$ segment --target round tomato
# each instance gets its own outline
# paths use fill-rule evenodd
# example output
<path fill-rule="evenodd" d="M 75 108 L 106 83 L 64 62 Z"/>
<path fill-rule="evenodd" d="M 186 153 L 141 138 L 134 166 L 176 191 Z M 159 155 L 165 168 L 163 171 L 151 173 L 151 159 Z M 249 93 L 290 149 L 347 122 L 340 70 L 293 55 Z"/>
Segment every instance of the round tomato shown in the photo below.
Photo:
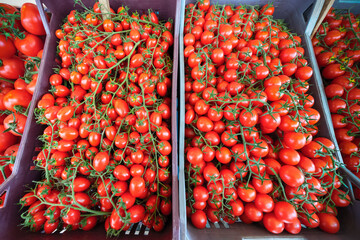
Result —
<path fill-rule="evenodd" d="M 10 130 L 10 132 L 16 136 L 20 136 L 22 135 L 24 131 L 27 118 L 27 117 L 22 114 L 14 113 L 13 113 L 9 115 L 4 119 L 3 123 L 6 130 Z"/>
<path fill-rule="evenodd" d="M 201 229 L 205 228 L 207 221 L 206 213 L 201 210 L 197 210 L 196 212 L 191 214 L 191 221 L 194 226 L 199 229 Z"/>
<path fill-rule="evenodd" d="M 37 56 L 38 52 L 43 49 L 44 45 L 42 40 L 37 36 L 32 34 L 26 34 L 24 38 L 15 38 L 14 43 L 17 49 L 22 53 L 27 56 L 33 57 Z"/>

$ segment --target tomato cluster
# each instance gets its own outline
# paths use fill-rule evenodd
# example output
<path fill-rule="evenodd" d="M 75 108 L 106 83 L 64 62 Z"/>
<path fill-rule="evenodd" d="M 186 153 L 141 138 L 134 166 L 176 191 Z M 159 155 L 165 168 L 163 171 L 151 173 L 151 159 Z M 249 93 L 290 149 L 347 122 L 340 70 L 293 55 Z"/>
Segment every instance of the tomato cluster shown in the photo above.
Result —
<path fill-rule="evenodd" d="M 348 168 L 360 178 L 360 124 L 359 117 L 360 107 L 359 103 L 360 97 L 360 87 L 359 82 L 360 76 L 359 72 L 360 52 L 360 28 L 358 18 L 359 16 L 349 12 L 337 11 L 331 7 L 317 33 L 312 40 L 316 57 L 326 86 L 325 91 L 328 101 L 329 107 L 336 136 L 343 158 L 344 162 Z M 360 189 L 355 187 L 355 194 L 357 199 L 360 199 Z"/>
<path fill-rule="evenodd" d="M 302 224 L 310 228 L 320 227 L 324 231 L 334 233 L 339 230 L 336 208 L 346 206 L 351 202 L 347 192 L 340 189 L 342 185 L 342 177 L 336 172 L 339 165 L 334 156 L 334 144 L 327 138 L 317 137 L 320 114 L 314 107 L 314 99 L 309 93 L 309 80 L 312 76 L 313 72 L 304 56 L 304 50 L 301 46 L 301 38 L 292 33 L 281 21 L 273 19 L 274 7 L 268 4 L 260 8 L 250 6 L 210 5 L 210 0 L 201 0 L 194 4 L 187 4 L 185 12 L 184 34 L 185 80 L 185 137 L 187 213 L 196 228 L 205 228 L 207 220 L 217 223 L 220 219 L 231 224 L 240 219 L 243 223 L 262 222 L 268 231 L 277 234 L 285 230 L 293 234 L 300 233 Z"/>
<path fill-rule="evenodd" d="M 171 101 L 170 96 L 172 65 L 170 50 L 173 44 L 172 23 L 159 21 L 157 15 L 150 11 L 146 14 L 129 13 L 127 7 L 119 7 L 116 13 L 111 9 L 110 18 L 103 20 L 98 2 L 92 8 L 83 11 L 71 10 L 64 23 L 55 33 L 59 40 L 58 45 L 59 67 L 49 78 L 51 90 L 42 96 L 35 111 L 38 123 L 46 126 L 41 139 L 44 143 L 42 151 L 36 157 L 36 167 L 42 171 L 44 179 L 23 196 L 20 202 L 26 209 L 22 215 L 24 221 L 23 225 L 34 231 L 44 230 L 48 234 L 65 229 L 74 229 L 90 230 L 99 222 L 104 222 L 108 235 L 119 235 L 121 231 L 126 231 L 132 224 L 141 222 L 147 227 L 159 232 L 164 228 L 166 221 L 172 210 L 171 193 L 171 154 L 172 150 L 170 124 L 171 116 Z"/>
<path fill-rule="evenodd" d="M 36 5 L 29 3 L 24 3 L 20 10 L 7 4 L 0 4 L 0 124 L 0 184 L 11 174 L 21 138 L 24 130 L 29 106 L 36 84 L 38 74 L 37 74 L 41 58 L 43 46 L 43 40 L 45 33 Z"/>

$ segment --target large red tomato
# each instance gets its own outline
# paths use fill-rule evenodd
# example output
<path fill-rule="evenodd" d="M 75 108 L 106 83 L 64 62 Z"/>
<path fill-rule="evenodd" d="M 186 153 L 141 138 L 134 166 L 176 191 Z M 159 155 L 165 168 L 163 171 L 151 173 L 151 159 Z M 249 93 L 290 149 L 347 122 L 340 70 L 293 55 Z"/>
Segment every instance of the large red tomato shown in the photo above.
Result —
<path fill-rule="evenodd" d="M 4 125 L 0 125 L 0 152 L 2 152 L 6 150 L 9 147 L 17 143 L 18 139 L 19 138 L 9 132 L 3 132 L 6 131 Z"/>
<path fill-rule="evenodd" d="M 32 96 L 25 90 L 11 90 L 11 91 L 7 93 L 4 97 L 3 101 L 5 106 L 7 110 L 11 111 L 15 111 L 14 106 L 18 105 L 23 107 L 26 109 L 28 106 L 32 98 Z"/>
<path fill-rule="evenodd" d="M 15 56 L 13 57 L 0 60 L 0 77 L 2 77 L 8 79 L 12 79 L 14 80 L 24 75 L 25 69 L 23 60 L 22 60 L 18 57 Z"/>
<path fill-rule="evenodd" d="M 27 56 L 33 57 L 37 56 L 38 52 L 43 49 L 44 45 L 42 40 L 37 36 L 32 34 L 25 34 L 25 37 L 23 38 L 15 38 L 15 39 L 14 43 L 17 49 L 22 53 Z"/>
<path fill-rule="evenodd" d="M 25 30 L 33 34 L 38 35 L 45 35 L 45 29 L 44 29 L 40 15 L 36 5 L 31 3 L 24 3 L 21 8 L 21 23 Z"/>
<path fill-rule="evenodd" d="M 7 37 L 1 34 L 0 35 L 0 59 L 6 58 L 10 58 L 11 57 L 16 53 L 16 49 L 13 42 L 10 37 Z"/>

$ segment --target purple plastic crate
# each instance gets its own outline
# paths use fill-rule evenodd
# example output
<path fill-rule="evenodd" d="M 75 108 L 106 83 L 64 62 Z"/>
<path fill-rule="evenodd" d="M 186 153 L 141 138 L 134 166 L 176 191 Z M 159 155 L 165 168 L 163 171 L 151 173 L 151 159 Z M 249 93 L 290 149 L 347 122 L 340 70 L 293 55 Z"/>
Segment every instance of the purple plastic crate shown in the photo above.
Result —
<path fill-rule="evenodd" d="M 360 234 L 360 206 L 359 202 L 346 208 L 339 208 L 339 217 L 341 228 L 339 234 L 329 234 L 317 229 L 303 229 L 299 235 L 291 235 L 285 231 L 279 235 L 275 235 L 268 232 L 264 227 L 259 224 L 253 224 L 235 223 L 230 225 L 223 221 L 215 224 L 207 222 L 205 229 L 199 230 L 193 226 L 186 216 L 186 196 L 184 171 L 185 167 L 184 144 L 184 136 L 185 122 L 179 122 L 180 126 L 179 135 L 179 181 L 180 215 L 181 221 L 180 223 L 181 239 L 202 239 L 206 240 L 215 239 L 326 239 L 330 240 L 341 239 L 357 239 Z M 291 31 L 297 33 L 302 39 L 302 46 L 305 50 L 305 56 L 309 61 L 309 65 L 314 69 L 316 64 L 311 57 L 310 51 L 311 47 L 311 41 L 306 33 L 315 23 L 323 6 L 324 0 L 307 0 L 299 1 L 279 0 L 273 2 L 275 9 L 274 18 L 279 19 L 284 19 Z M 328 117 L 327 101 L 322 96 L 323 88 L 316 79 L 315 74 L 310 80 L 310 88 L 309 93 L 312 93 L 315 100 L 315 104 L 314 108 L 318 110 L 322 117 L 319 123 L 319 134 L 316 136 L 329 138 L 336 143 L 335 135 L 331 133 L 332 124 Z M 184 119 L 185 109 L 185 70 L 185 66 L 183 54 L 183 35 L 185 7 L 187 4 L 196 2 L 196 0 L 184 0 L 182 4 L 179 51 L 180 53 L 180 119 Z M 262 6 L 272 1 L 264 0 L 243 0 L 239 1 L 233 0 L 213 0 L 210 4 L 230 4 L 235 6 L 242 5 L 257 5 Z M 338 150 L 336 153 L 337 159 L 342 160 Z M 345 175 L 350 174 L 345 169 Z M 352 180 L 351 176 L 347 176 Z M 352 192 L 350 188 L 350 196 Z"/>
<path fill-rule="evenodd" d="M 29 170 L 33 164 L 32 158 L 37 154 L 42 144 L 37 138 L 43 133 L 44 126 L 38 125 L 34 117 L 34 110 L 37 104 L 32 104 L 29 113 L 28 121 L 24 131 L 22 143 L 24 147 L 19 150 L 17 158 L 12 175 L 8 179 L 0 188 L 0 195 L 6 192 L 6 196 L 4 205 L 0 210 L 0 239 L 70 239 L 105 239 L 106 235 L 104 228 L 103 223 L 99 223 L 97 227 L 91 231 L 87 232 L 81 230 L 77 231 L 66 232 L 62 234 L 47 235 L 38 233 L 33 233 L 26 229 L 21 230 L 20 205 L 18 205 L 19 200 L 24 194 L 24 192 L 28 187 L 33 185 L 33 180 L 41 180 L 40 171 Z M 110 5 L 114 10 L 120 6 L 125 5 L 129 7 L 130 11 L 147 12 L 147 9 L 151 9 L 158 14 L 159 18 L 165 20 L 170 18 L 174 20 L 173 72 L 172 79 L 172 117 L 171 122 L 172 144 L 172 213 L 171 220 L 169 219 L 165 228 L 162 232 L 156 232 L 152 230 L 148 230 L 141 224 L 135 224 L 127 231 L 119 235 L 123 239 L 179 239 L 178 171 L 177 144 L 177 107 L 176 103 L 177 95 L 178 48 L 180 8 L 181 7 L 180 0 L 134 0 L 130 1 L 122 0 L 111 0 Z M 56 66 L 55 60 L 58 40 L 55 35 L 55 30 L 59 28 L 62 24 L 64 19 L 71 10 L 75 9 L 79 10 L 83 9 L 78 5 L 75 5 L 73 0 L 63 0 L 59 1 L 49 0 L 36 0 L 38 7 L 43 19 L 45 15 L 43 11 L 44 6 L 51 14 L 51 18 L 50 23 L 44 25 L 47 32 L 47 36 L 44 49 L 43 58 L 36 89 L 33 98 L 33 102 L 37 103 L 44 93 L 48 92 L 50 85 L 48 80 L 53 71 L 52 69 Z M 81 0 L 90 9 L 96 1 L 94 0 Z"/>
<path fill-rule="evenodd" d="M 16 163 L 20 157 L 20 152 L 24 152 L 23 151 L 26 146 L 25 142 L 26 136 L 25 131 L 24 129 L 23 135 L 19 143 L 18 153 L 16 157 L 14 162 Z M 10 174 L 11 175 L 7 178 L 6 178 L 2 184 L 0 184 L 0 196 L 2 196 L 2 190 L 5 185 L 7 185 L 7 183 L 6 183 L 11 176 L 15 170 Z M 21 5 L 17 4 L 9 4 L 15 7 L 20 11 Z M 27 121 L 25 126 L 29 125 L 31 120 L 29 119 L 31 118 L 27 118 Z M 40 36 L 44 43 L 46 40 L 46 36 Z M 32 105 L 33 103 L 33 99 L 34 99 L 33 97 L 29 105 Z M 26 130 L 26 127 L 25 128 Z M 14 165 L 15 167 L 15 164 Z"/>

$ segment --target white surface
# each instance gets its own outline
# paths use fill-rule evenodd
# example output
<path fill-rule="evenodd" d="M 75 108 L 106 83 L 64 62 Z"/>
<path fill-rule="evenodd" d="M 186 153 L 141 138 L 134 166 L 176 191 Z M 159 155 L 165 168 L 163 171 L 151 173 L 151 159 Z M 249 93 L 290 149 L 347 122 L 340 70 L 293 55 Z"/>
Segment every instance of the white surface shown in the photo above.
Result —
<path fill-rule="evenodd" d="M 16 7 L 21 7 L 23 3 L 25 3 L 30 2 L 35 4 L 35 0 L 0 0 L 0 3 L 4 3 L 9 4 Z"/>

